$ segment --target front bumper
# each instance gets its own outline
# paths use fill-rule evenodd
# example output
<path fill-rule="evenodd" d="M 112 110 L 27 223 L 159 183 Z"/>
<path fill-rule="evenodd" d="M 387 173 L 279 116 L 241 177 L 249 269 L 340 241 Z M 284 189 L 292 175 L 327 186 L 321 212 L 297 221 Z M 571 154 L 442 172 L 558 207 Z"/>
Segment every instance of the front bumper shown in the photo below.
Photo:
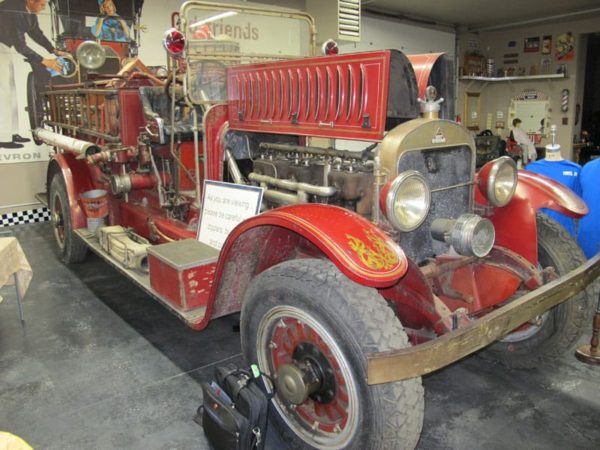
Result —
<path fill-rule="evenodd" d="M 368 384 L 377 384 L 408 379 L 427 374 L 444 367 L 476 351 L 501 338 L 522 324 L 531 320 L 583 290 L 600 276 L 600 253 L 575 270 L 497 309 L 463 328 L 457 329 L 425 343 L 402 349 L 368 354 Z"/>

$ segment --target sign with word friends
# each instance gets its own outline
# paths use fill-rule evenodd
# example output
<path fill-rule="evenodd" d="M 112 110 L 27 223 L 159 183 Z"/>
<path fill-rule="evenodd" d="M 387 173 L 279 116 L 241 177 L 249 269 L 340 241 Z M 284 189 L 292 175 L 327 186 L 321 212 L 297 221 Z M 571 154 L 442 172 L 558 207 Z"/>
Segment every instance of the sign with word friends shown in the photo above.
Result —
<path fill-rule="evenodd" d="M 231 231 L 242 221 L 259 213 L 262 200 L 263 188 L 215 181 L 204 181 L 202 212 L 198 234 L 198 240 L 220 250 Z"/>

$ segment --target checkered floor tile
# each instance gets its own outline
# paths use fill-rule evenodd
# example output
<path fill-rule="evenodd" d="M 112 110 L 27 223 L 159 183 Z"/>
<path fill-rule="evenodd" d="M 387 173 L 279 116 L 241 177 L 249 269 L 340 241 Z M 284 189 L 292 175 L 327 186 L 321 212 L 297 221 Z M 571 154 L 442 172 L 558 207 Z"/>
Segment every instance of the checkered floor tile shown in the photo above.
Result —
<path fill-rule="evenodd" d="M 25 224 L 48 221 L 50 218 L 50 211 L 44 207 L 40 208 L 14 212 L 0 215 L 0 227 L 4 227 L 16 225 Z"/>

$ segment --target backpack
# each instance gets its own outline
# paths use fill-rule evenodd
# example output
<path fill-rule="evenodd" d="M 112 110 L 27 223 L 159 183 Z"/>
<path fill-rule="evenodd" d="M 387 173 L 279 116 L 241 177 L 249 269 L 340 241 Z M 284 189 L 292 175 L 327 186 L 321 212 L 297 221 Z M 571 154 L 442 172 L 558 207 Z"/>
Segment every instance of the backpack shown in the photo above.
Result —
<path fill-rule="evenodd" d="M 260 373 L 257 368 L 252 372 L 240 369 L 234 366 L 217 367 L 215 371 L 215 381 L 202 383 L 203 403 L 198 410 L 195 420 L 202 425 L 205 434 L 212 447 L 216 450 L 260 450 L 264 449 L 267 426 L 268 397 L 259 386 Z"/>

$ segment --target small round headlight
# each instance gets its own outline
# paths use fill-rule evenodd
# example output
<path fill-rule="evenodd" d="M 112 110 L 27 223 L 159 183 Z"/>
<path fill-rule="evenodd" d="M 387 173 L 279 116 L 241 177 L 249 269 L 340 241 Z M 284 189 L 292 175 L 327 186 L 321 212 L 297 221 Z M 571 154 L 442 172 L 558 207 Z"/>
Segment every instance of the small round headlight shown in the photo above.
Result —
<path fill-rule="evenodd" d="M 483 193 L 491 204 L 497 207 L 501 207 L 507 205 L 513 197 L 517 184 L 517 169 L 514 161 L 509 156 L 504 156 L 488 163 L 484 166 L 481 172 L 480 181 L 484 186 Z"/>
<path fill-rule="evenodd" d="M 422 174 L 416 171 L 407 171 L 402 173 L 389 183 L 383 190 L 384 198 L 384 208 L 386 216 L 388 220 L 394 228 L 404 232 L 412 231 L 420 226 L 426 218 L 429 211 L 431 200 L 431 195 L 429 187 L 425 179 Z"/>
<path fill-rule="evenodd" d="M 463 214 L 457 220 L 451 233 L 452 245 L 459 254 L 467 256 L 475 256 L 481 258 L 487 255 L 491 250 L 495 241 L 495 230 L 491 221 L 473 214 Z"/>

